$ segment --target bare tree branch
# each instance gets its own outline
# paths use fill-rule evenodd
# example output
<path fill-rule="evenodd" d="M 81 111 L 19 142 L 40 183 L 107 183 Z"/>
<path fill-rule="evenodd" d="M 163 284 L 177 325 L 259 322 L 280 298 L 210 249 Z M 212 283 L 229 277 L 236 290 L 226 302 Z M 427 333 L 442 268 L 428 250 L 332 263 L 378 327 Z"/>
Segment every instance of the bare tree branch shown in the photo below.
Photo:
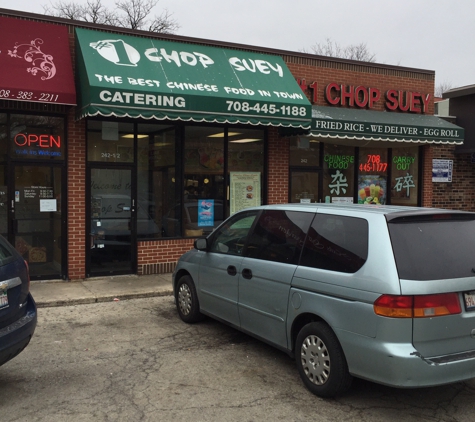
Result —
<path fill-rule="evenodd" d="M 311 47 L 312 52 L 319 55 L 331 57 L 335 57 L 348 59 L 369 62 L 375 62 L 376 58 L 375 54 L 371 53 L 368 49 L 366 43 L 354 44 L 345 47 L 341 47 L 340 45 L 327 37 L 324 43 L 318 43 L 312 46 Z"/>
<path fill-rule="evenodd" d="M 59 0 L 43 7 L 45 13 L 54 16 L 100 24 L 104 24 L 146 31 L 162 33 L 174 33 L 179 27 L 178 23 L 172 19 L 171 14 L 165 9 L 161 15 L 150 18 L 151 13 L 153 8 L 157 6 L 159 0 L 120 0 L 116 1 L 114 10 L 109 9 L 103 5 L 101 0 L 87 0 L 85 5 L 81 5 L 73 1 L 68 2 L 63 0 Z"/>
<path fill-rule="evenodd" d="M 435 97 L 437 97 L 441 98 L 444 92 L 448 91 L 453 88 L 453 86 L 451 82 L 445 81 L 436 85 L 435 90 L 435 94 L 434 92 Z"/>
<path fill-rule="evenodd" d="M 45 14 L 49 14 L 52 16 L 60 17 L 75 20 L 82 20 L 83 12 L 83 6 L 77 4 L 73 2 L 68 3 L 63 1 L 59 1 L 55 3 L 50 3 L 50 5 L 42 5 Z"/>

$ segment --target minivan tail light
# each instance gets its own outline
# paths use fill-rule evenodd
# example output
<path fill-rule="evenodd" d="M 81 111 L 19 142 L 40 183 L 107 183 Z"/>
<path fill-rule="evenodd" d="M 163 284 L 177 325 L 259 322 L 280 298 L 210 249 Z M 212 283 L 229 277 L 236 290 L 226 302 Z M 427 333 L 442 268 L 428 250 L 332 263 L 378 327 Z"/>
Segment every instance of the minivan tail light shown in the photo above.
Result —
<path fill-rule="evenodd" d="M 374 311 L 377 315 L 395 318 L 425 318 L 462 313 L 459 298 L 457 293 L 447 293 L 445 294 L 424 295 L 408 296 L 382 295 L 373 303 Z"/>

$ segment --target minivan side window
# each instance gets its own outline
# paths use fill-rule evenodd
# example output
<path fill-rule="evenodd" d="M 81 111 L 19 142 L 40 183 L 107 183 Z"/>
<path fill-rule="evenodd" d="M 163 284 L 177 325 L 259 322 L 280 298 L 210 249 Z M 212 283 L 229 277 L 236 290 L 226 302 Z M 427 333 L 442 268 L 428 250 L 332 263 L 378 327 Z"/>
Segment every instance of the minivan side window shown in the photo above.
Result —
<path fill-rule="evenodd" d="M 230 219 L 216 230 L 212 236 L 210 248 L 210 252 L 232 255 L 241 255 L 250 229 L 257 215 L 257 211 L 250 212 L 245 212 L 237 214 L 235 217 Z"/>
<path fill-rule="evenodd" d="M 334 271 L 349 273 L 354 273 L 360 269 L 366 261 L 368 254 L 368 224 L 366 220 L 358 218 L 324 214 L 317 214 L 309 230 L 302 254 L 300 265 Z"/>
<path fill-rule="evenodd" d="M 311 213 L 277 210 L 267 210 L 262 213 L 252 233 L 249 237 L 249 241 L 244 254 L 247 257 L 271 261 L 293 264 L 297 265 L 306 233 L 315 214 Z"/>

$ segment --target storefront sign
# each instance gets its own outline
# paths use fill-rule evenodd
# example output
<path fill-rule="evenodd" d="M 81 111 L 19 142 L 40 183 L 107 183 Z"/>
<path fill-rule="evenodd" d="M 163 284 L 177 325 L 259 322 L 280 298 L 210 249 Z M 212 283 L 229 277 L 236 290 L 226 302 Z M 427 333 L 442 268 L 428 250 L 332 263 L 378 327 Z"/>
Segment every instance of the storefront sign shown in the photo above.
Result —
<path fill-rule="evenodd" d="M 57 25 L 5 17 L 0 17 L 0 99 L 9 100 L 72 105 L 76 104 L 75 86 L 70 53 L 68 31 L 66 26 Z"/>
<path fill-rule="evenodd" d="M 388 167 L 388 163 L 382 159 L 379 154 L 367 154 L 367 161 L 359 165 L 359 170 L 361 173 L 374 172 L 386 172 Z"/>
<path fill-rule="evenodd" d="M 392 159 L 393 165 L 393 167 L 397 170 L 408 170 L 415 161 L 415 157 L 411 156 L 402 156 L 394 155 Z"/>
<path fill-rule="evenodd" d="M 416 188 L 416 186 L 414 182 L 414 176 L 407 172 L 405 176 L 396 177 L 394 178 L 395 182 L 393 189 L 396 194 L 403 193 L 403 198 L 404 196 L 408 198 L 411 196 L 411 189 Z"/>
<path fill-rule="evenodd" d="M 453 166 L 453 160 L 433 159 L 432 174 L 432 182 L 443 182 L 448 183 L 452 182 Z"/>
<path fill-rule="evenodd" d="M 392 113 L 336 107 L 314 106 L 311 132 L 311 136 L 327 136 L 333 138 L 384 141 L 396 141 L 422 143 L 462 144 L 464 137 L 464 129 L 438 117 L 419 114 Z"/>
<path fill-rule="evenodd" d="M 260 205 L 261 195 L 261 172 L 230 172 L 230 213 L 231 215 L 243 209 Z"/>
<path fill-rule="evenodd" d="M 46 158 L 53 157 L 61 157 L 62 154 L 61 149 L 61 136 L 57 135 L 58 136 L 44 134 L 18 133 L 13 139 L 15 146 L 15 154 L 18 156 L 42 157 Z"/>
<path fill-rule="evenodd" d="M 324 159 L 325 163 L 327 163 L 328 168 L 331 169 L 348 169 L 349 165 L 354 164 L 354 159 L 355 161 L 354 155 L 327 154 L 325 154 Z"/>
<path fill-rule="evenodd" d="M 386 135 L 426 137 L 437 137 L 459 139 L 462 135 L 462 130 L 458 129 L 441 129 L 422 127 L 394 125 L 388 124 L 383 125 L 335 121 L 316 120 L 312 128 L 336 131 L 349 134 L 363 134 L 371 136 Z"/>
<path fill-rule="evenodd" d="M 430 93 L 423 93 L 412 91 L 406 91 L 391 89 L 386 91 L 383 100 L 381 92 L 378 88 L 374 87 L 347 85 L 331 82 L 324 87 L 323 94 L 325 99 L 328 104 L 346 107 L 352 107 L 368 109 L 373 109 L 382 100 L 387 110 L 427 114 L 429 104 L 432 97 Z M 318 98 L 318 83 L 316 82 L 306 85 L 305 80 L 297 80 L 303 91 L 309 90 L 312 104 L 317 104 Z"/>
<path fill-rule="evenodd" d="M 311 106 L 281 57 L 244 51 L 166 41 L 162 39 L 137 37 L 122 34 L 113 36 L 109 33 L 76 28 L 79 76 L 82 91 L 80 117 L 97 115 L 108 116 L 181 120 L 185 121 L 231 123 L 247 123 L 289 127 L 310 128 Z"/>

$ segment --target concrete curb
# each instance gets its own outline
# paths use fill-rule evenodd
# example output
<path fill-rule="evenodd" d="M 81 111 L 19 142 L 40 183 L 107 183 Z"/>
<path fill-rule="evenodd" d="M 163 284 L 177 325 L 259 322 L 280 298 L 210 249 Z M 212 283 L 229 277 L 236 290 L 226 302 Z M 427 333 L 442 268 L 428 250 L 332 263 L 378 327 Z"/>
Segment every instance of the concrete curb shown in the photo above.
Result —
<path fill-rule="evenodd" d="M 109 302 L 117 300 L 129 300 L 134 299 L 173 295 L 171 278 L 171 274 L 159 274 L 161 275 L 139 276 L 122 276 L 91 279 L 85 281 L 67 282 L 62 281 L 40 282 L 32 282 L 30 286 L 30 291 L 35 301 L 38 308 L 68 306 Z"/>

